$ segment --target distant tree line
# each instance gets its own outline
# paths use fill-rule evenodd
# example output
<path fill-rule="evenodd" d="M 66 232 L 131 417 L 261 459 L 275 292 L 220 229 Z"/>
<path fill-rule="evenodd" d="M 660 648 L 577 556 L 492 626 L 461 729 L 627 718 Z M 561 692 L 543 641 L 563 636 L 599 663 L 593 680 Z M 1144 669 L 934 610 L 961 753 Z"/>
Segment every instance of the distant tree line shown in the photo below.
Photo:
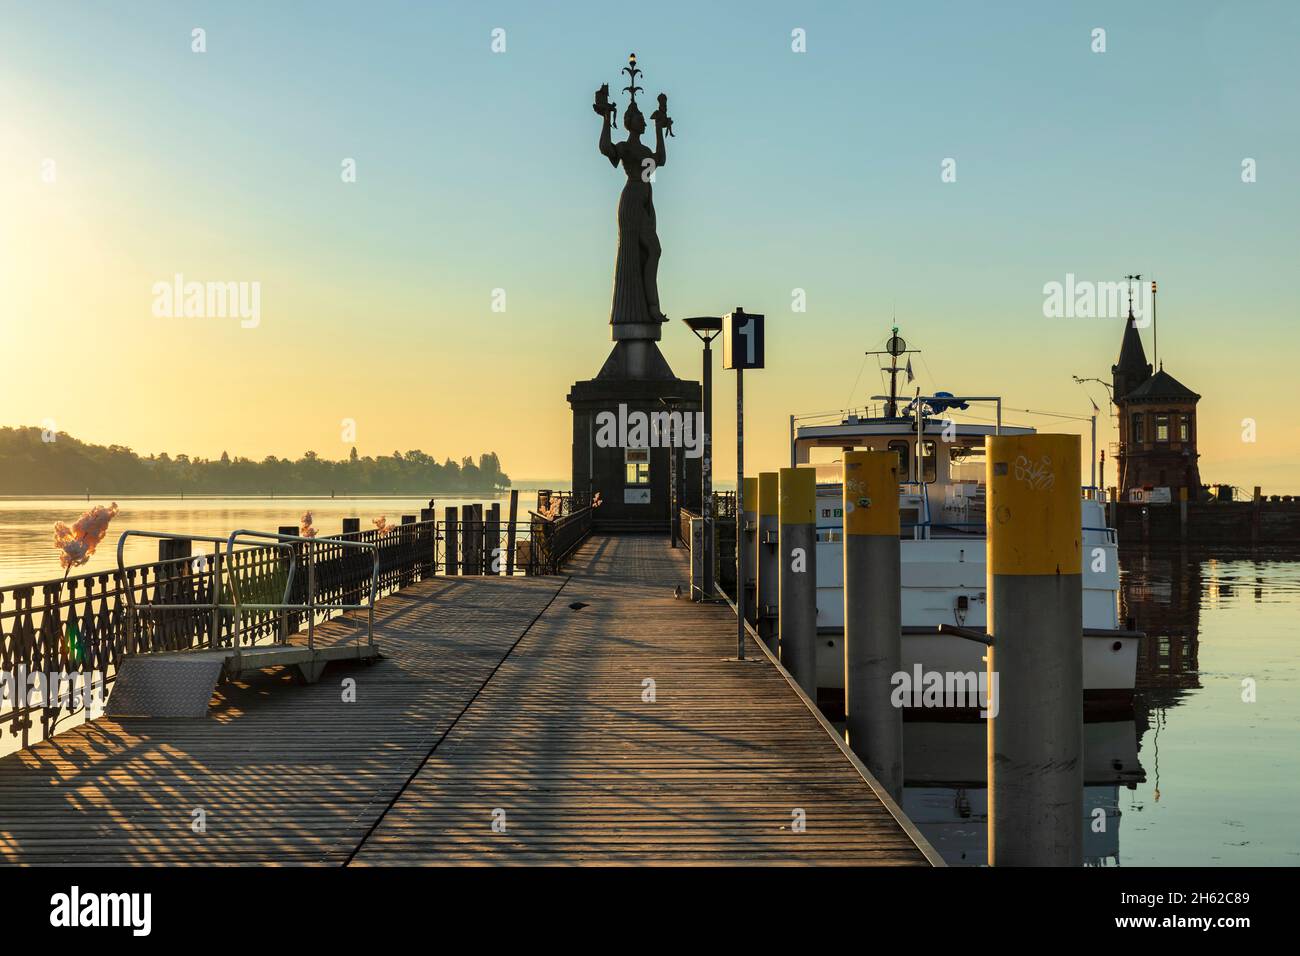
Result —
<path fill-rule="evenodd" d="M 260 461 L 225 454 L 216 460 L 164 453 L 143 458 L 126 446 L 87 444 L 59 431 L 55 436 L 36 427 L 11 428 L 0 428 L 0 494 L 9 495 L 149 494 L 316 495 L 412 494 L 421 496 L 447 492 L 489 492 L 511 485 L 495 452 L 440 463 L 419 449 L 380 457 L 359 456 L 354 446 L 347 460 L 331 461 L 310 450 L 297 460 L 269 456 Z"/>

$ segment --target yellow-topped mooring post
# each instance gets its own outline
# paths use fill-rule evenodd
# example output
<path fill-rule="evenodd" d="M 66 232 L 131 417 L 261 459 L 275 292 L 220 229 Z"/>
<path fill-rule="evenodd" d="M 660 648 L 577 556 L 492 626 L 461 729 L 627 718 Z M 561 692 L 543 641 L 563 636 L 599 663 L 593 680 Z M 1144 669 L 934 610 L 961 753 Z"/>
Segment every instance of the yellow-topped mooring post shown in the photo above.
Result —
<path fill-rule="evenodd" d="M 1082 548 L 1079 436 L 1036 434 L 989 437 L 987 451 L 987 535 L 988 630 L 993 642 L 986 655 L 988 684 L 988 864 L 1081 866 L 1083 831 Z"/>
<path fill-rule="evenodd" d="M 902 799 L 903 777 L 902 709 L 892 705 L 893 676 L 901 670 L 901 617 L 900 520 L 898 500 L 898 454 L 884 451 L 853 451 L 843 454 L 843 533 L 844 657 L 846 730 L 850 747 L 896 801 Z"/>
<path fill-rule="evenodd" d="M 815 470 L 811 468 L 782 468 L 779 472 L 779 598 L 778 621 L 781 662 L 807 694 L 815 700 L 817 691 L 816 660 L 816 530 L 815 522 L 816 484 Z"/>
<path fill-rule="evenodd" d="M 779 481 L 777 472 L 760 472 L 758 480 L 757 508 L 759 517 L 755 544 L 757 585 L 755 602 L 756 626 L 760 637 L 771 651 L 778 652 L 777 628 L 777 609 L 779 605 L 779 574 L 778 553 L 779 531 Z"/>
<path fill-rule="evenodd" d="M 757 477 L 745 477 L 744 482 L 743 507 L 744 507 L 737 546 L 740 550 L 741 560 L 741 584 L 746 590 L 745 610 L 748 623 L 756 626 L 756 560 L 755 543 L 757 535 L 758 483 Z"/>

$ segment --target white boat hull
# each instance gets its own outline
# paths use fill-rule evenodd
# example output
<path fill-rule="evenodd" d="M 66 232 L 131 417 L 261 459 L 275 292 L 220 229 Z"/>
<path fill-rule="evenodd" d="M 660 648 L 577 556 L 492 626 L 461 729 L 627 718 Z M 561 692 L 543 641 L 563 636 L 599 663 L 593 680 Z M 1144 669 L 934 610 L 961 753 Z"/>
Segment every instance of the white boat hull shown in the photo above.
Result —
<path fill-rule="evenodd" d="M 987 589 L 984 536 L 970 535 L 901 541 L 902 622 L 905 628 L 953 625 L 982 630 L 987 624 Z M 843 690 L 843 643 L 839 632 L 843 626 L 843 545 L 837 534 L 841 522 L 834 515 L 839 499 L 819 494 L 817 564 L 818 686 Z M 1117 630 L 1119 574 L 1114 533 L 1106 529 L 1100 503 L 1084 501 L 1083 623 L 1086 629 Z M 1133 692 L 1139 639 L 1134 637 L 1082 637 L 1084 693 L 1095 697 L 1126 697 Z M 919 663 L 924 671 L 982 672 L 985 645 L 956 636 L 927 633 L 902 636 L 902 668 L 910 673 Z M 960 609 L 961 598 L 965 598 L 965 610 Z"/>

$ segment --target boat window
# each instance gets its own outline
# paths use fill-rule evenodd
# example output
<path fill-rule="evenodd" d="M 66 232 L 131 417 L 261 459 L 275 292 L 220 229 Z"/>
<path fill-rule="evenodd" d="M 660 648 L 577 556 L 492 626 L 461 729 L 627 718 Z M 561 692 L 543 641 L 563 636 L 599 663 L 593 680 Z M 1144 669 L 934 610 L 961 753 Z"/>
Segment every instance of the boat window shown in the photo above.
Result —
<path fill-rule="evenodd" d="M 888 443 L 888 449 L 895 452 L 899 456 L 898 479 L 901 483 L 911 479 L 909 444 L 907 441 L 895 440 Z"/>
<path fill-rule="evenodd" d="M 950 479 L 955 482 L 978 482 L 984 480 L 986 468 L 985 447 L 954 444 L 949 446 L 950 464 Z"/>
<path fill-rule="evenodd" d="M 921 480 L 927 483 L 934 482 L 937 476 L 937 459 L 935 442 L 931 440 L 926 440 L 921 443 L 921 464 L 923 476 Z"/>

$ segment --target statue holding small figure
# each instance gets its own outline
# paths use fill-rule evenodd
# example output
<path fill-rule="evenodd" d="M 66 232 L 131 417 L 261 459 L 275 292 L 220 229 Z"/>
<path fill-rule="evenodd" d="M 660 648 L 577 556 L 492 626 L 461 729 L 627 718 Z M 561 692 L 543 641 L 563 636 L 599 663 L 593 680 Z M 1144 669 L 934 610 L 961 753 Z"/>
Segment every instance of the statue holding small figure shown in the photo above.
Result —
<path fill-rule="evenodd" d="M 625 141 L 614 143 L 611 133 L 617 108 L 609 99 L 609 86 L 604 83 L 597 92 L 592 109 L 603 118 L 598 150 L 616 167 L 622 165 L 627 178 L 618 205 L 618 242 L 610 323 L 645 325 L 667 321 L 660 307 L 657 285 L 657 271 L 661 253 L 652 194 L 652 178 L 657 170 L 666 165 L 664 134 L 672 135 L 672 121 L 667 112 L 667 97 L 663 93 L 658 97 L 659 109 L 651 115 L 655 125 L 655 146 L 653 150 L 640 141 L 646 130 L 646 122 L 636 102 L 636 94 L 643 89 L 635 84 L 639 71 L 634 53 L 622 72 L 629 74 L 630 84 L 623 89 L 632 96 L 623 116 L 623 125 L 628 135 Z"/>

